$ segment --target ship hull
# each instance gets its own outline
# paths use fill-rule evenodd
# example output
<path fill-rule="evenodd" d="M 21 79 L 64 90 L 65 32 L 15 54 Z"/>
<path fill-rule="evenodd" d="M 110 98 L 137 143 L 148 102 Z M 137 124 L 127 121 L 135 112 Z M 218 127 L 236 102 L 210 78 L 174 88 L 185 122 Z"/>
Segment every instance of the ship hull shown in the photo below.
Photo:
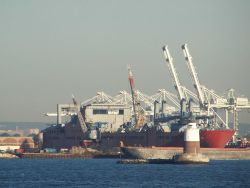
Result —
<path fill-rule="evenodd" d="M 144 129 L 139 132 L 138 131 L 118 132 L 111 132 L 102 133 L 100 139 L 97 143 L 100 148 L 110 149 L 116 147 L 120 147 L 122 142 L 125 146 L 136 146 L 149 147 L 153 146 L 164 147 L 182 147 L 184 143 L 183 132 L 166 132 L 156 127 L 150 127 Z M 58 149 L 63 148 L 67 148 L 69 149 L 74 146 L 80 146 L 81 141 L 89 139 L 87 134 L 82 134 L 79 126 L 66 125 L 64 128 L 53 127 L 49 128 L 43 132 L 43 136 L 44 140 L 43 144 L 43 148 L 54 148 Z M 232 137 L 235 131 L 233 130 L 201 130 L 200 135 L 201 147 L 218 148 L 224 148 L 226 144 Z"/>
<path fill-rule="evenodd" d="M 200 141 L 201 147 L 206 148 L 224 148 L 226 144 L 230 141 L 235 132 L 235 131 L 231 129 L 225 130 L 210 130 L 202 129 L 204 130 L 200 130 Z M 184 145 L 184 133 L 182 132 L 174 132 L 170 134 L 170 142 L 166 144 L 166 146 L 171 147 L 183 147 Z"/>
<path fill-rule="evenodd" d="M 235 130 L 201 130 L 200 133 L 200 137 L 201 145 L 202 147 L 211 148 L 224 148 L 225 146 L 230 140 L 234 134 L 235 132 Z"/>
<path fill-rule="evenodd" d="M 174 155 L 182 154 L 183 152 L 183 148 L 181 147 L 121 147 L 121 150 L 125 155 L 126 156 L 130 158 L 145 159 L 172 159 Z M 211 159 L 212 160 L 250 160 L 250 148 L 201 148 L 201 153 L 205 155 Z"/>

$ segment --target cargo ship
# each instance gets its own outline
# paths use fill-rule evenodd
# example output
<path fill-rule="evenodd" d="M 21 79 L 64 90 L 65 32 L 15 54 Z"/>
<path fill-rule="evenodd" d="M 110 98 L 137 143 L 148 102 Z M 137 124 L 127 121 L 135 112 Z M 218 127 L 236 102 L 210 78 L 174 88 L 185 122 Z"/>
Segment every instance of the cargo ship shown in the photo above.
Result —
<path fill-rule="evenodd" d="M 183 132 L 175 131 L 170 130 L 164 126 L 159 125 L 145 124 L 140 130 L 130 129 L 126 130 L 122 129 L 112 132 L 101 132 L 100 129 L 94 129 L 97 134 L 91 138 L 90 138 L 88 133 L 82 133 L 80 124 L 78 120 L 76 124 L 72 121 L 71 121 L 64 126 L 60 125 L 52 126 L 44 130 L 43 131 L 43 148 L 57 148 L 55 149 L 67 148 L 69 149 L 74 146 L 84 146 L 83 141 L 91 140 L 91 144 L 99 147 L 103 149 L 109 149 L 116 148 L 120 147 L 121 142 L 126 146 L 134 146 L 151 147 L 155 146 L 162 147 L 179 147 L 183 146 Z M 230 141 L 235 131 L 231 129 L 212 130 L 206 129 L 201 129 L 200 132 L 201 147 L 212 148 L 224 148 L 226 144 Z"/>
<path fill-rule="evenodd" d="M 70 121 L 64 125 L 60 124 L 48 127 L 47 129 L 43 130 L 43 148 L 54 148 L 58 150 L 65 148 L 69 149 L 75 146 L 88 146 L 97 147 L 103 150 L 109 150 L 118 149 L 122 142 L 124 146 L 159 147 L 183 147 L 183 132 L 188 121 L 193 118 L 192 113 L 184 112 L 178 114 L 171 114 L 174 116 L 168 119 L 172 121 L 163 123 L 154 118 L 150 121 L 146 122 L 143 126 L 136 128 L 131 120 L 131 109 L 127 105 L 109 104 L 99 104 L 93 103 L 83 107 L 82 107 L 77 115 L 71 115 Z M 234 129 L 213 128 L 213 124 L 209 124 L 204 127 L 204 124 L 200 126 L 200 133 L 201 147 L 210 148 L 224 148 L 226 144 L 230 141 L 235 131 Z M 197 115 L 195 119 L 201 119 Z M 179 115 L 184 114 L 184 116 Z"/>
<path fill-rule="evenodd" d="M 190 119 L 194 119 L 200 127 L 200 135 L 201 147 L 206 148 L 224 148 L 227 143 L 231 140 L 237 129 L 237 108 L 248 108 L 248 100 L 244 98 L 245 104 L 237 103 L 238 98 L 234 98 L 234 94 L 230 95 L 230 100 L 214 94 L 212 90 L 204 89 L 199 82 L 192 60 L 186 45 L 183 45 L 182 47 L 189 70 L 194 81 L 194 85 L 197 92 L 197 96 L 181 85 L 169 52 L 166 46 L 162 48 L 174 82 L 174 86 L 178 93 L 177 102 L 179 109 L 177 114 L 165 112 L 169 117 L 163 118 L 163 122 L 158 121 L 156 116 L 160 109 L 155 106 L 149 106 L 149 109 L 154 110 L 153 118 L 149 117 L 150 121 L 144 123 L 147 113 L 146 108 L 142 108 L 141 102 L 147 100 L 147 96 L 140 101 L 139 95 L 135 87 L 135 83 L 130 65 L 128 68 L 128 76 L 131 92 L 131 97 L 126 95 L 125 100 L 121 100 L 113 101 L 110 96 L 106 96 L 108 102 L 113 102 L 113 104 L 99 103 L 104 99 L 97 100 L 81 109 L 81 116 L 77 110 L 77 115 L 71 115 L 71 121 L 64 126 L 59 125 L 43 130 L 44 138 L 43 148 L 69 148 L 73 146 L 80 146 L 84 143 L 91 143 L 86 140 L 92 140 L 93 144 L 102 148 L 115 148 L 119 147 L 121 142 L 126 146 L 137 146 L 150 147 L 154 146 L 163 147 L 181 147 L 183 144 L 183 131 L 184 127 Z M 218 125 L 216 117 L 214 117 L 219 115 L 215 111 L 220 109 L 225 110 L 227 114 L 229 110 L 234 109 L 234 129 L 228 129 L 228 118 L 225 122 L 223 126 Z M 92 126 L 93 123 L 107 124 L 110 128 L 105 130 L 100 126 Z M 126 98 L 132 98 L 132 104 L 125 103 L 115 106 L 119 102 L 128 100 Z M 162 99 L 162 115 L 164 115 L 166 105 Z M 196 106 L 192 106 L 192 97 L 196 98 Z M 62 110 L 59 110 L 57 114 L 58 118 Z M 80 105 L 74 107 L 78 110 Z M 169 98 L 173 101 L 173 95 Z M 188 92 L 191 97 L 187 97 Z M 154 99 L 155 104 L 158 102 Z M 131 122 L 133 117 L 134 123 Z M 194 110 L 198 108 L 197 112 Z M 129 123 L 131 125 L 126 127 Z M 168 126 L 163 125 L 164 123 Z"/>
<path fill-rule="evenodd" d="M 140 101 L 133 99 L 133 108 L 129 104 L 105 103 L 96 103 L 95 101 L 85 106 L 81 106 L 79 111 L 79 106 L 74 99 L 74 104 L 77 111 L 75 114 L 71 115 L 71 120 L 64 125 L 59 124 L 48 128 L 43 131 L 43 148 L 54 148 L 58 149 L 65 148 L 69 149 L 74 146 L 91 146 L 98 147 L 102 149 L 108 149 L 119 148 L 121 143 L 126 146 L 135 146 L 150 147 L 154 146 L 161 147 L 182 147 L 184 143 L 183 139 L 185 127 L 190 121 L 196 121 L 200 129 L 200 135 L 201 147 L 208 148 L 224 148 L 226 144 L 230 141 L 235 132 L 235 129 L 226 129 L 225 127 L 219 126 L 216 123 L 215 117 L 212 115 L 205 115 L 201 113 L 193 113 L 192 108 L 192 101 L 185 102 L 185 100 L 181 100 L 180 104 L 181 110 L 175 113 L 161 114 L 158 119 L 155 111 L 153 117 L 148 116 L 148 120 L 144 112 L 141 111 Z M 131 84 L 132 92 L 132 97 L 136 98 L 134 89 L 132 84 Z M 135 83 L 134 81 L 130 78 L 130 83 Z M 157 109 L 156 105 L 153 109 Z M 134 112 L 132 114 L 132 108 Z"/>

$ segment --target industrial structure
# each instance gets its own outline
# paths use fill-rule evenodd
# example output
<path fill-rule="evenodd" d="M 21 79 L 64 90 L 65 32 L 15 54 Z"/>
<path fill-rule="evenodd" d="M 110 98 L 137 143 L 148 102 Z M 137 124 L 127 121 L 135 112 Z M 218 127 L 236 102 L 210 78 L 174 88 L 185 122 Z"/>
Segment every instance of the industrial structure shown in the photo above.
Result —
<path fill-rule="evenodd" d="M 132 72 L 131 67 L 129 64 L 128 69 L 128 77 L 131 90 L 132 102 L 134 114 L 135 126 L 136 129 L 139 129 L 144 125 L 145 121 L 144 111 L 140 104 L 140 103 L 137 91 L 136 93 L 135 90 L 135 83 Z"/>
<path fill-rule="evenodd" d="M 90 139 L 105 145 L 118 146 L 121 140 L 126 144 L 147 146 L 160 145 L 178 146 L 183 144 L 183 131 L 187 123 L 192 120 L 195 120 L 201 130 L 201 147 L 224 147 L 235 132 L 234 143 L 237 137 L 238 123 L 237 113 L 244 108 L 250 110 L 250 104 L 247 98 L 235 97 L 234 90 L 229 90 L 228 96 L 221 96 L 202 85 L 199 79 L 186 43 L 182 47 L 185 59 L 196 93 L 192 92 L 182 85 L 167 46 L 163 46 L 163 53 L 178 96 L 165 89 L 159 89 L 157 93 L 150 96 L 136 89 L 134 77 L 132 71 L 131 66 L 128 66 L 128 78 L 131 90 L 131 94 L 126 91 L 122 90 L 116 96 L 111 96 L 103 92 L 97 92 L 97 95 L 78 104 L 73 96 L 73 104 L 57 104 L 57 113 L 46 113 L 47 116 L 57 116 L 57 125 L 44 130 L 44 145 L 47 147 L 54 147 L 59 148 L 60 146 L 67 147 L 78 145 L 83 140 Z M 233 113 L 234 124 L 233 128 L 229 128 L 229 112 Z M 70 117 L 71 120 L 64 125 L 62 122 L 62 116 Z M 98 132 L 102 133 L 100 137 L 97 136 Z M 225 113 L 225 118 L 220 114 Z"/>
<path fill-rule="evenodd" d="M 99 121 L 94 119 L 96 118 L 91 117 L 90 110 L 91 109 L 105 108 L 109 109 L 108 114 L 112 114 L 112 108 L 117 109 L 121 107 L 125 109 L 125 116 L 126 114 L 131 117 L 134 111 L 133 108 L 133 101 L 132 96 L 127 91 L 123 90 L 113 97 L 109 95 L 104 92 L 99 92 L 94 96 L 82 102 L 77 108 L 86 108 L 86 119 L 95 122 Z M 174 94 L 170 92 L 165 89 L 160 89 L 157 93 L 151 96 L 145 94 L 138 90 L 133 90 L 136 94 L 137 98 L 137 102 L 140 103 L 140 107 L 144 112 L 145 116 L 149 117 L 153 117 L 154 113 L 154 101 L 158 100 L 161 104 L 162 101 L 167 101 L 168 105 L 165 107 L 164 111 L 167 113 L 172 113 L 178 111 L 180 107 L 178 100 Z M 75 104 L 57 104 L 57 113 L 45 113 L 45 116 L 52 117 L 57 117 L 57 124 L 62 124 L 62 117 L 67 116 L 77 115 L 76 108 Z M 126 121 L 128 118 L 126 116 Z"/>
<path fill-rule="evenodd" d="M 229 116 L 228 112 L 232 112 L 233 116 L 233 129 L 236 131 L 232 141 L 235 142 L 238 135 L 238 112 L 243 109 L 247 109 L 250 110 L 250 104 L 247 98 L 237 97 L 234 96 L 234 90 L 230 89 L 227 96 L 220 96 L 214 92 L 214 90 L 209 89 L 204 86 L 200 84 L 200 81 L 198 77 L 198 74 L 193 63 L 192 57 L 186 44 L 181 46 L 190 75 L 193 82 L 194 89 L 196 90 L 196 96 L 190 91 L 184 87 L 180 83 L 179 78 L 173 63 L 173 59 L 171 56 L 167 46 L 164 46 L 163 49 L 164 55 L 171 75 L 174 82 L 174 86 L 177 91 L 178 96 L 179 100 L 185 99 L 186 101 L 189 100 L 189 96 L 193 98 L 197 105 L 192 107 L 194 107 L 193 112 L 197 112 L 201 115 L 202 114 L 206 116 L 203 120 L 203 124 L 208 124 L 209 119 L 213 121 L 212 123 L 215 128 L 221 128 L 221 124 L 227 129 L 229 129 Z M 225 118 L 221 117 L 221 112 L 225 112 Z"/>
<path fill-rule="evenodd" d="M 13 151 L 17 149 L 23 149 L 28 150 L 32 148 L 34 148 L 35 144 L 32 138 L 33 137 L 0 137 L 0 151 Z"/>

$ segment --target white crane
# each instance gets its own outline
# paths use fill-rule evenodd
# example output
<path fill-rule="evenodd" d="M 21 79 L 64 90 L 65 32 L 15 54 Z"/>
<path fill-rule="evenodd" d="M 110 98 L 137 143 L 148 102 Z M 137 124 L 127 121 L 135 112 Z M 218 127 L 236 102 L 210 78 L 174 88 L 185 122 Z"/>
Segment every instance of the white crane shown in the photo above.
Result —
<path fill-rule="evenodd" d="M 99 91 L 95 96 L 89 99 L 88 99 L 81 103 L 81 106 L 85 106 L 89 104 L 96 103 L 106 104 L 113 103 L 113 97 L 110 96 L 102 91 Z"/>
<path fill-rule="evenodd" d="M 195 90 L 196 90 L 200 105 L 202 109 L 206 109 L 206 110 L 213 107 L 218 109 L 219 108 L 227 108 L 228 106 L 228 104 L 227 99 L 218 95 L 212 90 L 210 90 L 200 84 L 199 78 L 192 60 L 192 55 L 191 57 L 190 53 L 186 43 L 182 47 L 183 52 L 190 75 L 193 81 L 193 83 Z"/>
<path fill-rule="evenodd" d="M 169 106 L 172 108 L 176 108 L 179 109 L 180 107 L 180 102 L 178 100 L 177 96 L 174 94 L 170 92 L 165 89 L 159 89 L 157 93 L 151 96 L 152 100 L 155 101 L 157 100 L 158 102 L 162 103 L 162 101 L 166 101 L 167 99 L 172 102 L 175 106 L 175 107 L 168 105 Z"/>
<path fill-rule="evenodd" d="M 208 102 L 206 101 L 205 100 L 205 95 L 200 84 L 198 77 L 198 75 L 192 62 L 192 58 L 187 47 L 187 44 L 183 44 L 185 45 L 182 45 L 182 48 L 185 58 L 189 71 L 194 83 L 194 88 L 196 89 L 199 100 L 199 102 L 201 106 L 202 107 L 206 107 L 206 106 Z"/>
<path fill-rule="evenodd" d="M 202 86 L 201 85 L 199 80 L 198 75 L 195 68 L 192 59 L 192 55 L 191 57 L 190 53 L 186 43 L 182 47 L 183 52 L 190 75 L 193 81 L 193 83 L 195 90 L 196 90 L 199 101 L 201 113 L 204 112 L 209 116 L 212 115 L 214 115 L 219 118 L 222 123 L 227 127 L 228 127 L 228 122 L 226 121 L 225 123 L 223 120 L 218 114 L 215 109 L 222 108 L 222 106 L 227 106 L 227 104 L 223 104 L 223 105 L 220 103 L 217 104 L 218 101 L 223 101 L 223 102 L 227 101 L 222 99 L 224 98 L 217 95 L 213 92 Z M 211 98 L 213 103 L 214 104 L 210 104 L 211 100 L 210 102 Z"/>
<path fill-rule="evenodd" d="M 168 49 L 168 46 L 165 46 L 161 49 L 163 49 L 163 51 L 167 65 L 168 67 L 173 80 L 175 89 L 177 90 L 179 100 L 181 101 L 182 99 L 186 99 L 187 97 L 184 92 L 179 80 L 178 75 L 176 71 L 175 67 L 173 63 L 173 58 L 172 58 Z"/>
<path fill-rule="evenodd" d="M 248 99 L 249 98 L 241 97 L 235 97 L 235 93 L 234 95 L 235 90 L 234 89 L 230 89 L 228 92 L 228 97 L 229 107 L 225 110 L 228 110 L 232 112 L 233 114 L 233 126 L 236 131 L 235 136 L 234 134 L 233 140 L 234 144 L 236 142 L 236 138 L 238 135 L 238 128 L 239 124 L 238 119 L 238 112 L 242 110 L 248 110 L 250 113 L 250 103 Z"/>

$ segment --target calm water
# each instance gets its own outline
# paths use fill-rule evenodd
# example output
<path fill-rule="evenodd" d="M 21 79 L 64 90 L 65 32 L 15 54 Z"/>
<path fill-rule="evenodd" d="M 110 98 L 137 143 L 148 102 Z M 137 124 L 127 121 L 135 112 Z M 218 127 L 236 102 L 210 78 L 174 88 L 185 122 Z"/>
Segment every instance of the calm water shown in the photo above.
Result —
<path fill-rule="evenodd" d="M 171 165 L 167 164 L 161 165 L 146 164 L 136 165 L 132 165 L 116 164 L 116 159 L 76 159 L 78 160 L 60 159 L 33 160 L 23 159 L 6 160 L 0 159 L 0 187 L 85 187 L 119 187 L 123 188 L 128 187 L 188 187 L 192 188 L 197 187 L 250 187 L 250 161 L 213 161 L 208 165 Z"/>

